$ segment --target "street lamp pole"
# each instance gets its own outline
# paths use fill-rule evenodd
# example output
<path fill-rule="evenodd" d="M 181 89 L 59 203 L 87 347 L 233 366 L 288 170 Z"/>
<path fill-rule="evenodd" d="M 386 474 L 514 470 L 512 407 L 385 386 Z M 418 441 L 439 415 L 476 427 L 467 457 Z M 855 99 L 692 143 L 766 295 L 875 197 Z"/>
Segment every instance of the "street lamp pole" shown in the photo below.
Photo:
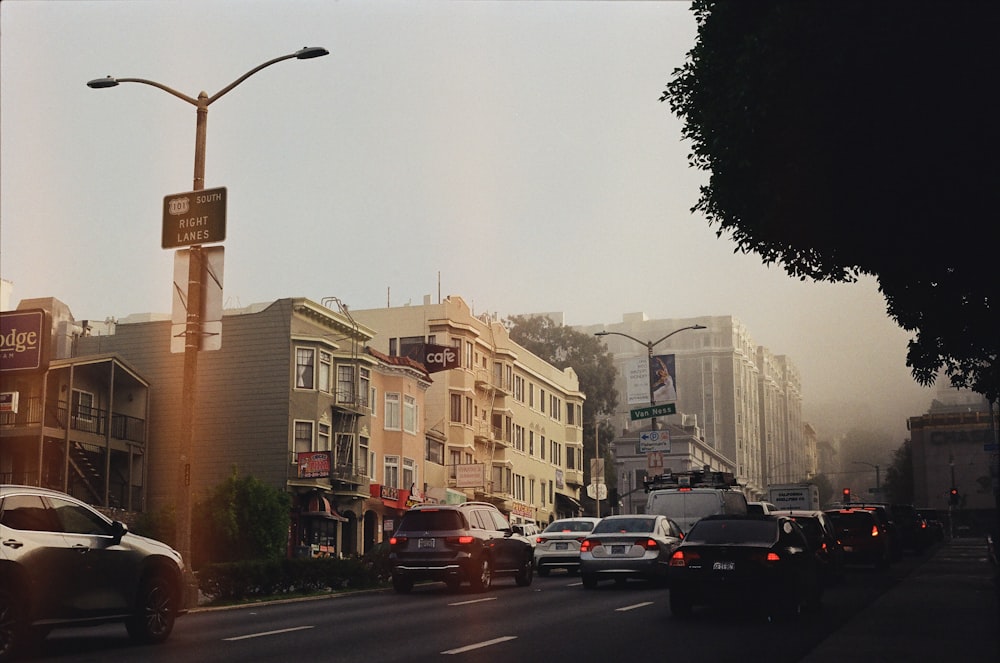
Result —
<path fill-rule="evenodd" d="M 201 345 L 202 325 L 201 316 L 204 263 L 201 245 L 189 246 L 189 262 L 182 393 L 182 415 L 178 475 L 179 489 L 178 494 L 177 549 L 189 564 L 191 549 L 191 477 L 193 469 L 191 459 L 194 435 L 194 416 L 198 355 Z M 288 59 L 309 59 L 327 55 L 330 51 L 321 47 L 305 47 L 295 52 L 272 59 L 250 70 L 212 96 L 202 90 L 196 99 L 158 82 L 140 78 L 115 78 L 110 76 L 89 81 L 88 87 L 98 89 L 114 87 L 122 83 L 139 83 L 158 88 L 196 107 L 196 128 L 193 191 L 204 190 L 207 123 L 208 107 L 252 75 L 269 66 Z"/>
<path fill-rule="evenodd" d="M 643 341 L 626 333 L 614 331 L 607 331 L 595 332 L 595 336 L 603 337 L 610 335 L 616 335 L 625 337 L 647 347 L 647 366 L 652 366 L 653 350 L 655 346 L 676 334 L 688 330 L 695 330 L 706 329 L 703 325 L 696 324 L 680 328 L 669 333 L 655 341 Z M 654 404 L 654 392 L 652 380 L 650 378 L 649 383 L 649 401 L 651 408 Z M 657 420 L 654 415 L 651 420 L 651 430 L 655 432 L 657 424 Z"/>
<path fill-rule="evenodd" d="M 861 464 L 866 465 L 875 469 L 876 484 L 875 491 L 877 496 L 881 499 L 880 478 L 880 465 L 866 462 L 862 461 L 853 461 L 857 464 Z"/>

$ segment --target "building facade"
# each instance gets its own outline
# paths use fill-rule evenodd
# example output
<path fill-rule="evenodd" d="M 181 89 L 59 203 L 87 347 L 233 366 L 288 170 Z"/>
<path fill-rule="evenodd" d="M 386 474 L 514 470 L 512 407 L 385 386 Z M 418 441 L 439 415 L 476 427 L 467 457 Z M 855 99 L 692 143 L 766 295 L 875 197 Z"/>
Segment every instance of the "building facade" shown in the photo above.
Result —
<path fill-rule="evenodd" d="M 573 369 L 559 370 L 513 342 L 503 324 L 487 316 L 477 317 L 460 297 L 449 297 L 435 304 L 426 299 L 422 305 L 351 311 L 353 317 L 376 332 L 370 346 L 391 357 L 406 356 L 414 348 L 430 346 L 452 350 L 458 367 L 435 373 L 426 397 L 425 427 L 443 438 L 447 483 L 428 486 L 427 494 L 436 499 L 463 498 L 493 502 L 514 522 L 546 524 L 556 518 L 580 514 L 580 490 L 583 485 L 583 395 L 579 390 L 579 381 Z"/>

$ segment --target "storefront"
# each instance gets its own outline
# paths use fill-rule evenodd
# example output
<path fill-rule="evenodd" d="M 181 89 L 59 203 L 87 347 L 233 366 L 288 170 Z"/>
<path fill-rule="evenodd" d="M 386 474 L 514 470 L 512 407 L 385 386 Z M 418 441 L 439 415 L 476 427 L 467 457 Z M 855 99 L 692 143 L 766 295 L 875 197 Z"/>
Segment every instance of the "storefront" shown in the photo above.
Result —
<path fill-rule="evenodd" d="M 336 557 L 341 547 L 342 536 L 341 525 L 349 520 L 339 514 L 326 496 L 316 491 L 299 497 L 300 503 L 296 526 L 298 541 L 294 553 L 296 557 Z"/>

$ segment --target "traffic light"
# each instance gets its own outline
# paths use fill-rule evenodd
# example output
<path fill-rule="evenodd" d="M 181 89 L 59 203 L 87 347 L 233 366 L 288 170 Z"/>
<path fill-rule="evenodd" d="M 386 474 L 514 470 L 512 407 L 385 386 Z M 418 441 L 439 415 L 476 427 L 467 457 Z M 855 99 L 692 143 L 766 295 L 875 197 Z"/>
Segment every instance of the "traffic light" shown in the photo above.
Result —
<path fill-rule="evenodd" d="M 843 502 L 846 503 L 850 503 L 851 501 L 851 489 L 849 488 L 844 488 L 842 492 L 843 496 Z"/>
<path fill-rule="evenodd" d="M 949 505 L 958 505 L 960 501 L 960 496 L 956 487 L 951 487 L 949 495 Z"/>

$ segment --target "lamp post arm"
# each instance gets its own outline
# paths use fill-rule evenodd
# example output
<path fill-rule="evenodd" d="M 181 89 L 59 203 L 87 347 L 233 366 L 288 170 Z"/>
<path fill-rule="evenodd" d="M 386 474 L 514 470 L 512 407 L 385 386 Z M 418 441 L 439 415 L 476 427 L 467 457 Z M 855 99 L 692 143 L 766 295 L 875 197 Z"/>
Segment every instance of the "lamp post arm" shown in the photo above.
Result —
<path fill-rule="evenodd" d="M 647 341 L 644 341 L 630 335 L 622 332 L 612 331 L 603 331 L 601 332 L 595 332 L 595 336 L 615 335 L 622 336 L 630 339 L 644 346 L 650 348 L 655 344 L 651 344 Z"/>
<path fill-rule="evenodd" d="M 195 99 L 163 84 L 151 80 L 139 78 L 115 78 L 114 81 L 118 83 L 140 83 L 152 86 L 160 89 L 189 103 L 198 107 L 199 101 Z"/>
<path fill-rule="evenodd" d="M 297 53 L 293 53 L 287 55 L 281 56 L 259 65 L 250 70 L 222 89 L 207 99 L 206 106 L 217 100 L 237 86 L 252 75 L 265 68 L 279 62 L 297 57 Z"/>
<path fill-rule="evenodd" d="M 690 325 L 692 326 L 683 327 L 673 331 L 659 339 L 649 344 L 650 348 L 664 341 L 674 335 L 683 331 L 690 330 L 705 329 L 705 326 L 699 325 Z"/>

